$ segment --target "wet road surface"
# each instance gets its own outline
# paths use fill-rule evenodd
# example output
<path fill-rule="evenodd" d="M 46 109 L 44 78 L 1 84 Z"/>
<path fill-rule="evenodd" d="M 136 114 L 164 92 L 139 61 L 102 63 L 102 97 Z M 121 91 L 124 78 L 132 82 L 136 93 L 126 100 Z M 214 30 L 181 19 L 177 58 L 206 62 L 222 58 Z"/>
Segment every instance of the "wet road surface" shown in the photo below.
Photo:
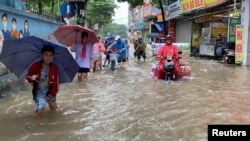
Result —
<path fill-rule="evenodd" d="M 30 85 L 11 97 L 0 100 L 0 140 L 5 141 L 70 141 L 142 141 L 151 141 L 155 140 L 160 141 L 207 141 L 207 124 L 250 124 L 250 112 L 249 108 L 250 98 L 249 75 L 250 70 L 248 67 L 224 64 L 219 63 L 215 60 L 187 58 L 192 70 L 192 76 L 189 78 L 184 78 L 169 85 L 164 81 L 151 79 L 149 76 L 151 63 L 151 58 L 144 62 L 138 62 L 131 57 L 128 63 L 123 66 L 118 66 L 114 72 L 107 69 L 90 74 L 88 82 L 79 82 L 75 79 L 72 83 L 64 84 L 60 85 L 60 89 L 57 99 L 59 106 L 58 112 L 51 112 L 47 105 L 45 116 L 37 119 L 34 115 L 34 104 L 32 100 Z"/>

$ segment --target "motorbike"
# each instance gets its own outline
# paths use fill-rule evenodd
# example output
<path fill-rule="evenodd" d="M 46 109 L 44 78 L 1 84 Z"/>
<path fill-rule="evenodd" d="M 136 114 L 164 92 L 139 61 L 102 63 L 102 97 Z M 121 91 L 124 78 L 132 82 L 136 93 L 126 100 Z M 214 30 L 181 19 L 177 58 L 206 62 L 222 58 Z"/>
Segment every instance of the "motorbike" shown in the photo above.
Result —
<path fill-rule="evenodd" d="M 224 50 L 225 52 L 225 60 L 226 60 L 228 64 L 234 64 L 235 62 L 235 51 L 231 49 L 226 49 Z"/>
<path fill-rule="evenodd" d="M 166 59 L 167 60 L 164 64 L 163 66 L 166 73 L 165 74 L 165 80 L 169 82 L 168 83 L 171 81 L 176 79 L 174 74 L 173 73 L 174 69 L 175 71 L 175 65 L 173 61 L 172 62 L 173 58 L 172 56 L 167 56 Z M 178 53 L 179 55 L 182 54 L 182 51 L 178 51 Z M 178 58 L 180 59 L 181 58 L 180 56 Z"/>
<path fill-rule="evenodd" d="M 170 81 L 174 80 L 174 76 L 173 72 L 175 68 L 175 65 L 173 61 L 172 60 L 172 56 L 167 56 L 166 60 L 167 58 L 167 60 L 164 64 L 163 66 L 166 73 L 165 74 L 165 79 L 169 84 L 170 82 Z"/>
<path fill-rule="evenodd" d="M 109 62 L 110 62 L 109 66 L 110 64 L 110 70 L 114 71 L 115 69 L 115 67 L 118 57 L 121 55 L 119 51 L 114 51 L 116 52 L 110 52 L 109 56 L 110 54 Z"/>

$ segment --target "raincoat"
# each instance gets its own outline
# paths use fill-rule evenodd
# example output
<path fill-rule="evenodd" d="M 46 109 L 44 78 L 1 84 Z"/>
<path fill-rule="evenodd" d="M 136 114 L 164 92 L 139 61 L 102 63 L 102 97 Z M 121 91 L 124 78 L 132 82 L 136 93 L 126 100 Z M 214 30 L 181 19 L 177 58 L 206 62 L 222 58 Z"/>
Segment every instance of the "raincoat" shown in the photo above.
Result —
<path fill-rule="evenodd" d="M 178 75 L 180 75 L 180 66 L 178 57 L 179 57 L 178 51 L 178 47 L 172 44 L 170 45 L 164 44 L 159 50 L 157 54 L 158 57 L 163 57 L 172 56 L 174 64 L 175 64 L 175 71 L 174 69 L 173 74 Z M 165 77 L 165 71 L 163 66 L 166 61 L 166 59 L 161 59 L 158 64 L 158 69 L 157 78 L 160 79 L 164 79 Z"/>
<path fill-rule="evenodd" d="M 114 42 L 110 45 L 109 45 L 107 49 L 108 51 L 112 49 L 114 49 L 116 51 L 121 51 L 120 55 L 118 55 L 118 61 L 122 61 L 121 60 L 126 58 L 126 51 L 127 47 L 126 46 L 126 42 L 123 40 L 121 38 L 119 42 L 119 40 Z"/>
<path fill-rule="evenodd" d="M 106 50 L 104 46 L 101 42 L 97 42 L 99 43 L 95 43 L 93 46 L 93 53 L 98 53 L 99 54 L 99 58 L 97 62 L 96 61 L 97 66 L 101 66 L 102 64 L 102 52 L 105 52 Z"/>

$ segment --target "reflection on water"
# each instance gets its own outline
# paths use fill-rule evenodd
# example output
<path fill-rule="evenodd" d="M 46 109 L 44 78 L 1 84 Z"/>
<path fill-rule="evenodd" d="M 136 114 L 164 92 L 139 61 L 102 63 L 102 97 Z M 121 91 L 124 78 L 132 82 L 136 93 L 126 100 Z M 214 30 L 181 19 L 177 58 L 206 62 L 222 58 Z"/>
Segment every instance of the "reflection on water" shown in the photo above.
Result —
<path fill-rule="evenodd" d="M 145 63 L 141 62 L 139 63 L 132 58 L 126 66 L 120 66 L 113 72 L 107 69 L 95 73 L 91 73 L 87 83 L 83 82 L 80 83 L 75 80 L 71 83 L 61 85 L 58 97 L 59 110 L 55 113 L 49 111 L 47 106 L 45 118 L 34 118 L 34 104 L 32 99 L 30 86 L 11 97 L 0 101 L 0 139 L 6 141 L 40 141 L 48 140 L 63 141 L 70 140 L 75 141 L 100 140 L 104 141 L 119 140 L 137 141 L 142 140 L 177 141 L 175 140 L 186 141 L 207 140 L 207 124 L 242 124 L 250 122 L 250 113 L 248 109 L 250 96 L 248 83 L 249 77 L 249 67 L 221 64 L 215 61 L 204 59 L 188 59 L 192 69 L 192 76 L 189 78 L 185 78 L 167 85 L 165 81 L 154 80 L 149 77 L 150 65 L 150 61 Z"/>

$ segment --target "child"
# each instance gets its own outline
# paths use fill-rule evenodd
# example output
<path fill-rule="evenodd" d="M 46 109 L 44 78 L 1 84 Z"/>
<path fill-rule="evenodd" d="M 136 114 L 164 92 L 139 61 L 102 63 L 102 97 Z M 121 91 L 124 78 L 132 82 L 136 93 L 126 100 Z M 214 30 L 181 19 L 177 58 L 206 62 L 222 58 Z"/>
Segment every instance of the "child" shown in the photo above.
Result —
<path fill-rule="evenodd" d="M 99 41 L 100 42 L 95 43 L 93 46 L 93 53 L 95 53 L 99 54 L 99 57 L 96 63 L 97 67 L 101 70 L 102 70 L 102 52 L 105 52 L 106 50 L 104 46 L 101 41 L 101 37 L 99 36 L 97 36 Z"/>
<path fill-rule="evenodd" d="M 81 42 L 72 45 L 70 49 L 71 51 L 76 53 L 75 55 L 75 59 L 78 64 L 80 67 L 79 71 L 78 72 L 78 81 L 87 80 L 88 78 L 88 74 L 90 71 L 90 62 L 92 62 L 93 52 L 93 46 L 92 44 L 88 42 L 88 33 L 86 32 L 82 32 L 81 35 Z"/>
<path fill-rule="evenodd" d="M 58 91 L 59 81 L 58 73 L 58 69 L 56 65 L 52 63 L 52 62 L 54 58 L 54 49 L 52 46 L 46 45 L 41 49 L 42 60 L 34 63 L 30 67 L 26 76 L 26 78 L 29 83 L 33 83 L 33 88 L 32 92 L 33 96 L 33 101 L 34 99 L 36 107 L 35 105 L 36 114 L 39 116 L 43 115 L 45 107 L 46 107 L 46 102 L 48 103 L 51 110 L 56 110 L 58 106 L 57 107 L 56 99 L 56 95 Z"/>

